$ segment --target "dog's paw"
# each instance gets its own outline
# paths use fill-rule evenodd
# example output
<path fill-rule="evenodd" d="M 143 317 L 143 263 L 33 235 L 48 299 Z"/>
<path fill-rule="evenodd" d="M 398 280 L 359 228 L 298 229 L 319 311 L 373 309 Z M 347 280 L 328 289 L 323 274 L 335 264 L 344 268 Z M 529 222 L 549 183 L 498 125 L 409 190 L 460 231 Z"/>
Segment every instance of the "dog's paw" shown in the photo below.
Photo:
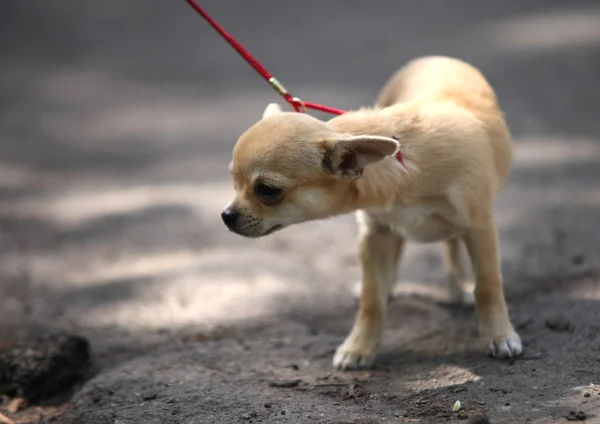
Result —
<path fill-rule="evenodd" d="M 333 365 L 336 370 L 355 370 L 369 368 L 374 364 L 376 353 L 375 349 L 353 349 L 342 344 L 337 350 L 333 359 Z"/>
<path fill-rule="evenodd" d="M 358 282 L 354 283 L 351 290 L 352 298 L 356 301 L 360 300 L 362 289 L 362 284 L 359 280 Z"/>
<path fill-rule="evenodd" d="M 504 338 L 500 338 L 495 340 L 488 340 L 486 349 L 488 355 L 503 359 L 506 358 L 513 358 L 518 356 L 523 353 L 523 349 L 521 340 L 518 334 L 514 333 L 509 336 Z"/>
<path fill-rule="evenodd" d="M 472 291 L 468 291 L 454 291 L 450 292 L 450 302 L 455 305 L 465 307 L 470 307 L 474 306 L 475 302 L 474 295 Z"/>
<path fill-rule="evenodd" d="M 474 306 L 475 302 L 474 291 L 474 282 L 464 282 L 458 281 L 450 277 L 447 284 L 447 289 L 449 297 L 450 302 L 455 305 L 459 306 L 468 307 Z"/>

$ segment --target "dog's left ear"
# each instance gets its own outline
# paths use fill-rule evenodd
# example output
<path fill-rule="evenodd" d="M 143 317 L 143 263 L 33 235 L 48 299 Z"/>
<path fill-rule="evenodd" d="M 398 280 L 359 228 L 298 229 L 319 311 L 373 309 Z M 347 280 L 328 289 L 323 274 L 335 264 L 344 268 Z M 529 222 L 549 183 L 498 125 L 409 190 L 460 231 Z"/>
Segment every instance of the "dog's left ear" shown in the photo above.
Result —
<path fill-rule="evenodd" d="M 263 119 L 272 115 L 277 114 L 282 112 L 282 110 L 278 103 L 270 103 L 265 109 L 262 116 Z"/>
<path fill-rule="evenodd" d="M 344 180 L 355 179 L 361 176 L 365 166 L 378 162 L 396 153 L 399 147 L 398 141 L 392 138 L 376 136 L 361 135 L 327 142 L 323 162 L 323 167 L 325 172 L 333 176 Z"/>

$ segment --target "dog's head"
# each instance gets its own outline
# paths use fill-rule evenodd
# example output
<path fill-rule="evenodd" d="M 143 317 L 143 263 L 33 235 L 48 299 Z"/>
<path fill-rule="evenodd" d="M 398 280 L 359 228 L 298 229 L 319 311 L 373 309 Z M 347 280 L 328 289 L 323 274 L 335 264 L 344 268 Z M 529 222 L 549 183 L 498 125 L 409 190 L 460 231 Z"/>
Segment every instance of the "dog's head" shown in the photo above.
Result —
<path fill-rule="evenodd" d="M 338 132 L 334 126 L 303 113 L 283 112 L 277 104 L 270 104 L 266 109 L 261 120 L 249 128 L 238 140 L 233 151 L 233 158 L 230 167 L 236 193 L 235 199 L 224 208 L 221 218 L 231 231 L 247 237 L 260 237 L 294 224 L 328 217 L 351 211 L 352 182 L 361 176 L 364 167 L 394 154 L 398 148 L 398 142 L 391 138 L 365 135 L 355 136 Z"/>

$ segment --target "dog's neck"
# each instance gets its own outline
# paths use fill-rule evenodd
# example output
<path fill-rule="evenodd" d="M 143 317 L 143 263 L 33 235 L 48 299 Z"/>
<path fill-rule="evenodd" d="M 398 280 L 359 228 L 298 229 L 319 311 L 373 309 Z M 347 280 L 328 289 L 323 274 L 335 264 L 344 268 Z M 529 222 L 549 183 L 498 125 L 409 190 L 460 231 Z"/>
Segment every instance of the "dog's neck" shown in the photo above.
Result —
<path fill-rule="evenodd" d="M 335 127 L 338 131 L 355 135 L 360 135 L 365 134 L 383 136 L 389 137 L 396 136 L 406 127 L 410 112 L 408 109 L 398 105 L 386 108 L 365 108 L 354 111 L 350 111 L 342 115 L 337 116 L 328 121 L 329 124 Z"/>
<path fill-rule="evenodd" d="M 408 108 L 398 107 L 392 107 L 383 109 L 362 109 L 345 113 L 330 120 L 329 124 L 341 132 L 356 135 L 365 134 L 397 138 L 401 145 L 400 149 L 404 159 L 404 165 L 400 164 L 394 156 L 379 162 L 365 167 L 363 175 L 349 184 L 349 200 L 353 209 L 388 208 L 406 188 L 410 181 L 409 169 L 411 168 L 411 158 L 410 149 L 406 148 L 407 133 L 415 115 Z"/>

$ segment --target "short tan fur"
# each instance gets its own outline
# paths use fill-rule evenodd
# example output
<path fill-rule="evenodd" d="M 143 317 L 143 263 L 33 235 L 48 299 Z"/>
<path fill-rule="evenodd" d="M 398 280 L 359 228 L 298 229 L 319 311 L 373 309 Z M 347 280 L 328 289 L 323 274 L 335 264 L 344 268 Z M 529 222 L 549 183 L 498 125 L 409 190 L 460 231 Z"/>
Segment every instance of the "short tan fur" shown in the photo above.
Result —
<path fill-rule="evenodd" d="M 444 241 L 449 295 L 457 302 L 475 302 L 480 329 L 489 353 L 498 357 L 513 357 L 522 353 L 521 341 L 510 321 L 504 295 L 493 202 L 509 176 L 512 160 L 511 137 L 493 89 L 478 69 L 456 58 L 434 56 L 415 59 L 404 66 L 387 81 L 374 107 L 351 111 L 325 122 L 306 114 L 282 111 L 278 104 L 270 104 L 259 121 L 242 134 L 234 148 L 231 166 L 236 196 L 223 212 L 223 218 L 230 230 L 247 237 L 261 237 L 291 225 L 356 211 L 360 228 L 359 249 L 362 277 L 360 305 L 353 329 L 334 355 L 334 366 L 340 369 L 366 368 L 373 364 L 383 331 L 388 298 L 396 280 L 397 268 L 405 239 L 420 242 Z M 399 148 L 404 160 L 404 166 L 394 157 Z M 474 294 L 471 289 L 470 270 L 475 275 Z"/>

